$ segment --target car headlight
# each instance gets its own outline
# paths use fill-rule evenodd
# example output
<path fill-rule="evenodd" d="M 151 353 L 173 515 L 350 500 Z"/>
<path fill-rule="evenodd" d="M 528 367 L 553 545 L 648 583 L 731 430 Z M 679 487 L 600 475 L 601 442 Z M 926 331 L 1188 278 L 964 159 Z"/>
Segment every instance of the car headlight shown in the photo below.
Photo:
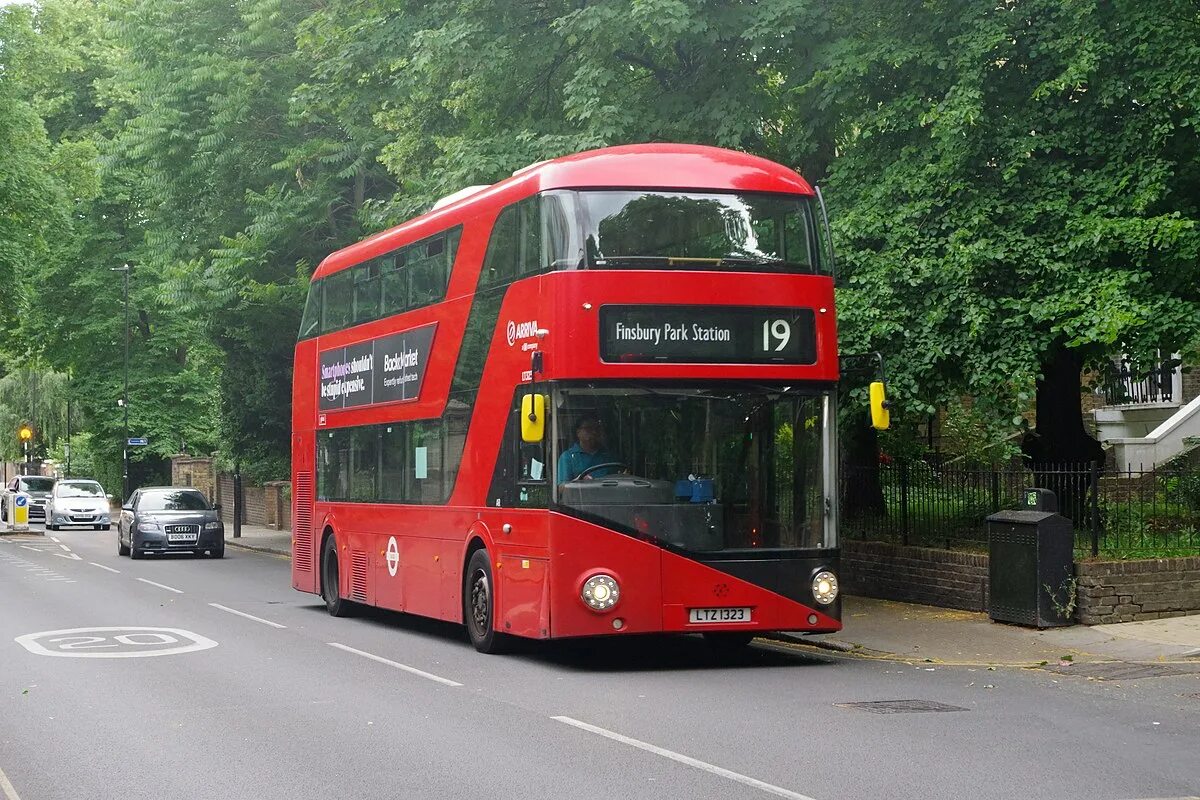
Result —
<path fill-rule="evenodd" d="M 160 525 L 156 522 L 148 521 L 138 522 L 137 529 L 141 532 L 160 532 Z"/>
<path fill-rule="evenodd" d="M 220 521 L 210 521 L 205 524 L 204 528 L 207 530 L 216 530 L 221 528 L 222 524 Z"/>
<path fill-rule="evenodd" d="M 620 595 L 620 590 L 615 578 L 605 574 L 591 576 L 584 584 L 581 591 L 581 598 L 588 607 L 596 611 L 607 611 L 613 608 L 619 599 Z"/>
<path fill-rule="evenodd" d="M 823 570 L 814 577 L 812 585 L 812 590 L 815 600 L 822 605 L 828 605 L 836 599 L 839 591 L 837 578 L 835 574 L 827 570 Z"/>

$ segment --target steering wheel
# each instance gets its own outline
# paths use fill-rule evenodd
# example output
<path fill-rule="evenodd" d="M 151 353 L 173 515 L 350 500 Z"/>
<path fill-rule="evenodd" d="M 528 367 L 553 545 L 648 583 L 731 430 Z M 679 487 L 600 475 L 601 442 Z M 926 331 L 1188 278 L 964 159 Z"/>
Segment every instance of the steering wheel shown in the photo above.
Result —
<path fill-rule="evenodd" d="M 580 480 L 588 478 L 594 472 L 601 469 L 618 467 L 623 468 L 626 472 L 630 471 L 629 466 L 622 462 L 606 462 L 590 466 L 581 471 L 573 480 Z"/>

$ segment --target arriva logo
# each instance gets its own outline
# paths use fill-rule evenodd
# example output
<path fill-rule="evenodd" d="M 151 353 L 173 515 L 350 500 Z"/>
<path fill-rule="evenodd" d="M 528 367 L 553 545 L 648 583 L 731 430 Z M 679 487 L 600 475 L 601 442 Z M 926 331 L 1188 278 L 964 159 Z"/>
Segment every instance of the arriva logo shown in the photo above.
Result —
<path fill-rule="evenodd" d="M 538 329 L 538 324 L 536 320 L 519 323 L 509 320 L 506 327 L 507 342 L 510 347 L 518 340 L 536 336 Z"/>

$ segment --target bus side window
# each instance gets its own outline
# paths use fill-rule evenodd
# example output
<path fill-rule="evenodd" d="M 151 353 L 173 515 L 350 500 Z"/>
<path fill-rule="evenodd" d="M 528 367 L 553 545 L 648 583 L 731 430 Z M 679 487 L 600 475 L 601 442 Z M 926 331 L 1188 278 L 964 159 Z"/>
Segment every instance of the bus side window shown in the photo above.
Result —
<path fill-rule="evenodd" d="M 323 279 L 325 289 L 324 296 L 322 332 L 330 332 L 340 330 L 347 327 L 351 324 L 353 305 L 353 297 L 352 270 L 343 270 Z"/>
<path fill-rule="evenodd" d="M 417 504 L 435 504 L 443 502 L 442 474 L 443 470 L 443 442 L 442 419 L 409 423 L 409 437 L 408 458 L 406 466 L 407 489 L 404 501 Z"/>
<path fill-rule="evenodd" d="M 401 503 L 404 499 L 405 476 L 407 460 L 407 425 L 399 423 L 382 426 L 380 442 L 380 500 L 384 502 Z"/>
<path fill-rule="evenodd" d="M 523 275 L 537 272 L 547 265 L 548 260 L 543 252 L 542 246 L 543 238 L 542 223 L 540 211 L 541 202 L 540 197 L 535 196 L 519 203 L 521 234 L 519 260 L 519 273 Z"/>
<path fill-rule="evenodd" d="M 350 437 L 348 428 L 321 431 L 318 447 L 318 499 L 326 501 L 350 500 Z"/>
<path fill-rule="evenodd" d="M 382 298 L 383 312 L 385 316 L 402 312 L 408 308 L 408 297 L 406 259 L 403 250 L 387 254 L 380 259 L 381 266 Z"/>
<path fill-rule="evenodd" d="M 444 293 L 449 272 L 445 267 L 445 237 L 439 236 L 408 248 L 408 267 L 410 286 L 409 307 L 418 307 L 439 301 Z"/>
<path fill-rule="evenodd" d="M 520 208 L 515 204 L 507 207 L 500 213 L 493 227 L 486 254 L 480 280 L 480 287 L 485 288 L 510 283 L 517 275 L 517 264 L 520 239 Z"/>
<path fill-rule="evenodd" d="M 321 297 L 323 293 L 323 281 L 315 281 L 310 284 L 310 288 L 307 298 L 300 329 L 298 339 L 302 339 L 317 334 L 320 325 L 321 305 Z"/>
<path fill-rule="evenodd" d="M 379 262 L 376 258 L 354 268 L 354 322 L 358 323 L 376 319 L 380 314 L 380 285 Z"/>

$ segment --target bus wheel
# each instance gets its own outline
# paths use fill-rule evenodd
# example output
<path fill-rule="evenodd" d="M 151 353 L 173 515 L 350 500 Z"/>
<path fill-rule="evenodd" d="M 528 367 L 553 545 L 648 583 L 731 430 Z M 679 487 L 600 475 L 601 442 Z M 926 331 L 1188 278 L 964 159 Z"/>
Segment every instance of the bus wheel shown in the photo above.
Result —
<path fill-rule="evenodd" d="M 756 636 L 752 632 L 712 632 L 703 634 L 706 641 L 712 650 L 719 655 L 732 655 L 744 651 Z"/>
<path fill-rule="evenodd" d="M 494 630 L 494 584 L 489 554 L 486 549 L 479 549 L 472 554 L 465 573 L 463 590 L 464 618 L 468 634 L 472 644 L 479 652 L 493 654 L 504 652 L 507 648 L 508 637 Z"/>
<path fill-rule="evenodd" d="M 326 540 L 322 554 L 322 571 L 321 592 L 329 614 L 335 617 L 350 616 L 352 604 L 340 596 L 339 573 L 336 539 L 331 535 Z"/>

